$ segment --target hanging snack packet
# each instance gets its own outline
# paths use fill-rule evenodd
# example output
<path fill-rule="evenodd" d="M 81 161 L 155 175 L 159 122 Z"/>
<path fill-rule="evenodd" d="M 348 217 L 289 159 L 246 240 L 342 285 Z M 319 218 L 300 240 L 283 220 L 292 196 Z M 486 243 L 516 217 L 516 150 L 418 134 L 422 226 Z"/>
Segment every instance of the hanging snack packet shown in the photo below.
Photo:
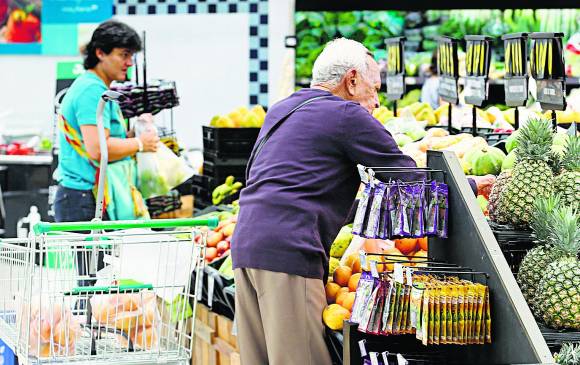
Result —
<path fill-rule="evenodd" d="M 400 225 L 400 218 L 398 214 L 399 196 L 399 189 L 397 183 L 391 183 L 388 191 L 387 210 L 387 216 L 388 222 L 386 222 L 386 227 L 385 229 L 389 238 L 395 236 L 396 227 Z"/>
<path fill-rule="evenodd" d="M 448 234 L 448 208 L 449 204 L 448 193 L 448 186 L 442 183 L 437 185 L 438 195 L 438 210 L 437 235 L 442 238 L 447 238 Z"/>
<path fill-rule="evenodd" d="M 436 285 L 432 284 L 430 291 L 429 300 L 429 312 L 428 335 L 428 344 L 430 345 L 434 344 L 434 331 L 435 325 L 434 327 L 435 319 L 435 305 Z"/>
<path fill-rule="evenodd" d="M 394 204 L 395 212 L 395 219 L 392 220 L 392 233 L 391 231 L 392 236 L 396 236 L 401 237 L 404 235 L 405 215 L 406 209 L 404 202 L 406 201 L 405 196 L 406 196 L 405 187 L 400 185 L 399 181 L 396 188 L 398 192 L 396 196 L 396 200 Z"/>
<path fill-rule="evenodd" d="M 485 288 L 482 284 L 476 284 L 477 296 L 477 311 L 476 315 L 475 334 L 475 343 L 480 344 L 484 344 L 484 334 L 482 337 L 482 323 L 484 306 Z"/>
<path fill-rule="evenodd" d="M 458 344 L 465 344 L 465 336 L 464 338 L 465 330 L 465 319 L 466 321 L 465 312 L 465 285 L 461 283 L 458 287 Z"/>
<path fill-rule="evenodd" d="M 467 336 L 467 343 L 472 345 L 473 341 L 473 329 L 474 323 L 475 317 L 474 319 L 475 310 L 474 312 L 475 300 L 475 288 L 473 284 L 468 284 L 468 309 Z"/>
<path fill-rule="evenodd" d="M 370 206 L 366 228 L 363 235 L 364 237 L 373 239 L 377 238 L 379 229 L 379 223 L 381 215 L 381 207 L 383 203 L 383 199 L 386 188 L 386 184 L 379 182 L 375 188 L 372 200 L 372 204 Z"/>
<path fill-rule="evenodd" d="M 440 291 L 440 303 L 441 307 L 440 322 L 440 344 L 447 344 L 447 295 L 446 290 L 447 292 L 447 286 L 443 281 Z"/>
<path fill-rule="evenodd" d="M 373 186 L 373 182 L 364 182 L 364 187 L 357 209 L 354 219 L 353 224 L 352 234 L 360 236 L 363 231 L 364 224 L 367 211 L 367 206 L 369 205 L 369 201 L 372 195 Z"/>
<path fill-rule="evenodd" d="M 359 322 L 358 330 L 365 333 L 367 329 L 370 322 L 373 311 L 374 306 L 378 293 L 379 289 L 379 285 L 375 285 L 377 286 L 374 288 L 371 296 L 365 305 L 365 307 L 361 318 Z"/>
<path fill-rule="evenodd" d="M 365 271 L 361 275 L 356 292 L 351 314 L 350 321 L 354 323 L 359 323 L 362 318 L 365 309 L 369 299 L 371 298 L 375 284 L 375 280 L 372 276 L 370 272 Z"/>
<path fill-rule="evenodd" d="M 429 306 L 430 296 L 430 285 L 426 283 L 425 286 L 425 290 L 423 293 L 423 297 L 421 317 L 421 331 L 417 331 L 416 335 L 417 339 L 421 340 L 423 345 L 428 345 L 428 338 L 429 320 L 430 310 Z"/>
<path fill-rule="evenodd" d="M 452 325 L 452 344 L 458 344 L 458 320 L 459 322 L 458 313 L 458 289 L 457 284 L 451 284 L 451 303 Z"/>
<path fill-rule="evenodd" d="M 400 198 L 402 203 L 403 209 L 402 211 L 403 215 L 402 219 L 403 223 L 402 228 L 402 236 L 411 238 L 412 234 L 413 213 L 415 208 L 414 201 L 414 186 L 404 186 L 404 192 L 400 194 Z"/>
<path fill-rule="evenodd" d="M 425 200 L 424 198 L 425 190 L 425 183 L 420 184 L 415 186 L 413 192 L 413 198 L 414 204 L 412 224 L 412 233 L 411 231 L 413 237 L 423 237 L 425 225 L 424 224 L 425 208 L 424 204 Z"/>
<path fill-rule="evenodd" d="M 492 342 L 491 337 L 491 324 L 490 303 L 490 296 L 489 287 L 486 286 L 485 301 L 485 341 L 486 343 L 490 343 Z"/>
<path fill-rule="evenodd" d="M 424 283 L 420 282 L 415 282 L 411 289 L 410 300 L 410 325 L 412 329 L 416 329 L 415 333 L 418 334 L 421 330 L 421 311 L 423 296 L 425 289 Z M 419 341 L 421 339 L 418 337 Z"/>
<path fill-rule="evenodd" d="M 433 236 L 437 235 L 437 228 L 439 208 L 438 207 L 439 202 L 437 185 L 435 181 L 432 181 L 429 187 L 427 207 L 425 213 L 425 234 L 428 235 Z"/>
<path fill-rule="evenodd" d="M 385 287 L 386 285 L 385 294 L 385 301 L 383 307 L 383 311 L 381 315 L 381 326 L 379 334 L 384 335 L 388 335 L 387 328 L 388 319 L 391 312 L 391 304 L 393 300 L 393 291 L 394 293 L 393 282 L 390 280 L 385 280 Z"/>
<path fill-rule="evenodd" d="M 366 332 L 370 334 L 378 335 L 380 331 L 380 323 L 382 316 L 385 299 L 386 286 L 384 281 L 380 280 L 378 287 L 378 291 L 373 308 L 369 322 Z"/>
<path fill-rule="evenodd" d="M 452 344 L 453 342 L 452 336 L 453 332 L 453 326 L 452 303 L 452 284 L 448 282 L 448 283 L 444 284 L 446 285 L 446 302 L 447 316 L 446 314 L 447 322 L 447 332 L 446 330 L 447 339 L 446 343 L 448 344 Z"/>
<path fill-rule="evenodd" d="M 379 219 L 379 226 L 377 236 L 377 238 L 382 239 L 387 239 L 389 235 L 389 196 L 391 189 L 392 184 L 388 183 L 385 183 L 385 190 L 381 204 Z"/>
<path fill-rule="evenodd" d="M 410 288 L 412 288 L 408 285 L 404 285 L 403 288 L 403 303 L 399 330 L 401 335 L 402 334 L 407 334 L 408 332 L 407 327 L 407 319 L 409 310 L 410 302 Z"/>
<path fill-rule="evenodd" d="M 434 327 L 433 340 L 433 344 L 440 344 L 441 337 L 441 287 L 439 282 L 436 282 L 436 288 L 434 294 Z"/>

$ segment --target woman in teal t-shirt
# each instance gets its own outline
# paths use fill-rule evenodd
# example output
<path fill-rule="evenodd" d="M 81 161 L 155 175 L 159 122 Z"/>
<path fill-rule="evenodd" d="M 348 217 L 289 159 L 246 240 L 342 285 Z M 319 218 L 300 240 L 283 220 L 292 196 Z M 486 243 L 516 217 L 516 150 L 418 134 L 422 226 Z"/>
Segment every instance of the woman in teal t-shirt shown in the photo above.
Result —
<path fill-rule="evenodd" d="M 90 41 L 85 50 L 84 68 L 88 71 L 76 79 L 67 92 L 62 102 L 59 118 L 59 137 L 60 147 L 58 168 L 60 173 L 59 184 L 54 201 L 55 218 L 56 222 L 89 221 L 95 217 L 96 204 L 94 194 L 97 168 L 100 157 L 100 150 L 96 118 L 97 105 L 102 94 L 113 81 L 125 81 L 128 68 L 133 65 L 132 58 L 133 54 L 141 50 L 141 41 L 137 33 L 127 25 L 114 21 L 108 21 L 101 24 L 94 32 Z M 104 111 L 103 120 L 106 132 L 109 161 L 118 161 L 129 158 L 139 152 L 156 152 L 159 137 L 153 132 L 147 132 L 136 138 L 128 138 L 124 119 L 117 104 L 109 101 Z M 79 275 L 84 273 L 85 259 L 78 256 Z"/>

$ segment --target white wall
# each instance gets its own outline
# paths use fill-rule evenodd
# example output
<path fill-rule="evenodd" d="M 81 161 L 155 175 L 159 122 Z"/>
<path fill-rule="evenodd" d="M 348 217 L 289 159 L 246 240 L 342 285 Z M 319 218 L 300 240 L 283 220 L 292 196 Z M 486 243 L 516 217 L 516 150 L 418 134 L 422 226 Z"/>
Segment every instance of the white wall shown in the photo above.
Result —
<path fill-rule="evenodd" d="M 197 14 L 193 15 L 176 15 L 130 16 L 116 17 L 139 30 L 147 29 L 148 78 L 162 78 L 176 81 L 182 104 L 174 110 L 175 125 L 180 143 L 185 147 L 202 148 L 201 125 L 207 124 L 213 115 L 228 112 L 237 107 L 248 104 L 248 62 L 249 64 L 248 14 Z M 53 122 L 53 103 L 56 75 L 56 62 L 76 59 L 73 57 L 25 56 L 14 56 L 0 55 L 0 130 L 22 128 L 49 133 Z M 293 51 L 284 47 L 284 36 L 294 33 L 293 14 L 295 0 L 269 0 L 269 99 L 271 104 L 292 91 L 294 62 Z M 168 113 L 158 116 L 161 121 Z"/>
<path fill-rule="evenodd" d="M 295 0 L 271 0 L 269 3 L 269 51 L 268 55 L 269 61 L 269 101 L 270 105 L 292 93 L 294 89 L 294 58 L 295 54 L 294 49 L 285 47 L 285 38 L 286 36 L 295 34 L 294 16 Z"/>
<path fill-rule="evenodd" d="M 176 81 L 177 89 L 180 99 L 180 106 L 174 109 L 175 128 L 178 134 L 178 140 L 182 145 L 202 148 L 201 126 L 207 124 L 213 115 L 228 112 L 241 105 L 246 105 L 248 97 L 248 56 L 249 52 L 248 27 L 248 14 L 223 14 L 217 15 L 197 14 L 187 15 L 125 16 L 116 18 L 134 27 L 139 32 L 146 30 L 147 54 L 147 79 L 161 78 Z"/>

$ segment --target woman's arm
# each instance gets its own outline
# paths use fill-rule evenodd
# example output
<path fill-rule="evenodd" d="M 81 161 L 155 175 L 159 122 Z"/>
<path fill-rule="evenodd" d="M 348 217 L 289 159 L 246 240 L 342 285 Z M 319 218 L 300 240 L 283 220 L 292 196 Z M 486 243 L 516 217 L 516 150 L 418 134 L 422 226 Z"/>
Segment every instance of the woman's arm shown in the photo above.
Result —
<path fill-rule="evenodd" d="M 142 152 L 155 152 L 157 149 L 157 144 L 159 140 L 158 136 L 153 133 L 143 133 L 139 138 L 118 138 L 110 137 L 108 129 L 105 129 L 105 133 L 107 140 L 107 146 L 109 158 L 109 161 L 116 161 L 135 154 L 139 152 L 140 142 L 143 145 Z M 83 140 L 90 158 L 98 161 L 100 158 L 100 148 L 97 125 L 81 125 L 80 127 Z"/>

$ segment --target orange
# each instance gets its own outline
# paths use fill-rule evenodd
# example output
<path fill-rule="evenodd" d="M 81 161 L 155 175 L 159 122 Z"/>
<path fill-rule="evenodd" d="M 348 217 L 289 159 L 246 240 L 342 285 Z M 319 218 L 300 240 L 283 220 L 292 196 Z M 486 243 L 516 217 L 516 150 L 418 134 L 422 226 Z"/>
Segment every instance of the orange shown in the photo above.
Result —
<path fill-rule="evenodd" d="M 338 301 L 339 298 L 342 294 L 350 292 L 348 291 L 350 290 L 346 287 L 343 287 L 339 289 L 336 294 L 335 301 L 336 304 L 339 304 Z"/>
<path fill-rule="evenodd" d="M 344 308 L 336 304 L 331 304 L 324 309 L 323 314 L 323 320 L 326 325 L 330 328 L 334 330 L 342 330 L 344 320 L 349 319 L 350 317 L 350 312 Z"/>
<path fill-rule="evenodd" d="M 395 247 L 402 253 L 406 255 L 414 251 L 417 245 L 417 239 L 415 238 L 401 238 L 403 239 L 399 239 L 395 240 Z"/>
<path fill-rule="evenodd" d="M 355 292 L 358 286 L 358 283 L 361 275 L 360 273 L 356 273 L 352 275 L 348 282 L 348 287 L 351 292 Z"/>
<path fill-rule="evenodd" d="M 352 274 L 352 270 L 350 267 L 344 266 L 339 266 L 335 271 L 333 275 L 333 281 L 342 287 L 344 287 L 348 285 L 348 281 L 350 278 Z"/>
<path fill-rule="evenodd" d="M 351 292 L 347 293 L 342 301 L 342 307 L 350 311 L 352 310 L 352 307 L 354 303 L 356 294 L 354 292 Z"/>
<path fill-rule="evenodd" d="M 406 259 L 403 255 L 399 249 L 392 247 L 394 248 L 389 248 L 382 252 L 385 254 L 393 255 L 395 256 L 390 257 L 388 256 L 383 258 L 383 262 L 384 261 L 389 263 L 385 264 L 386 267 L 386 271 L 393 271 L 395 262 Z M 394 261 L 389 261 L 392 260 Z"/>
<path fill-rule="evenodd" d="M 352 273 L 361 273 L 361 268 L 359 255 L 356 253 L 352 253 L 346 258 L 345 262 L 345 266 L 347 266 L 351 268 L 352 269 Z"/>
<path fill-rule="evenodd" d="M 428 251 L 428 244 L 427 237 L 417 238 L 418 247 L 419 246 L 421 250 Z"/>
<path fill-rule="evenodd" d="M 330 304 L 334 302 L 337 294 L 340 289 L 339 285 L 333 282 L 328 282 L 325 288 L 327 302 Z"/>
<path fill-rule="evenodd" d="M 338 304 L 342 306 L 344 301 L 350 293 L 347 288 L 347 291 L 343 291 L 339 293 L 338 297 L 336 299 L 336 304 Z"/>

